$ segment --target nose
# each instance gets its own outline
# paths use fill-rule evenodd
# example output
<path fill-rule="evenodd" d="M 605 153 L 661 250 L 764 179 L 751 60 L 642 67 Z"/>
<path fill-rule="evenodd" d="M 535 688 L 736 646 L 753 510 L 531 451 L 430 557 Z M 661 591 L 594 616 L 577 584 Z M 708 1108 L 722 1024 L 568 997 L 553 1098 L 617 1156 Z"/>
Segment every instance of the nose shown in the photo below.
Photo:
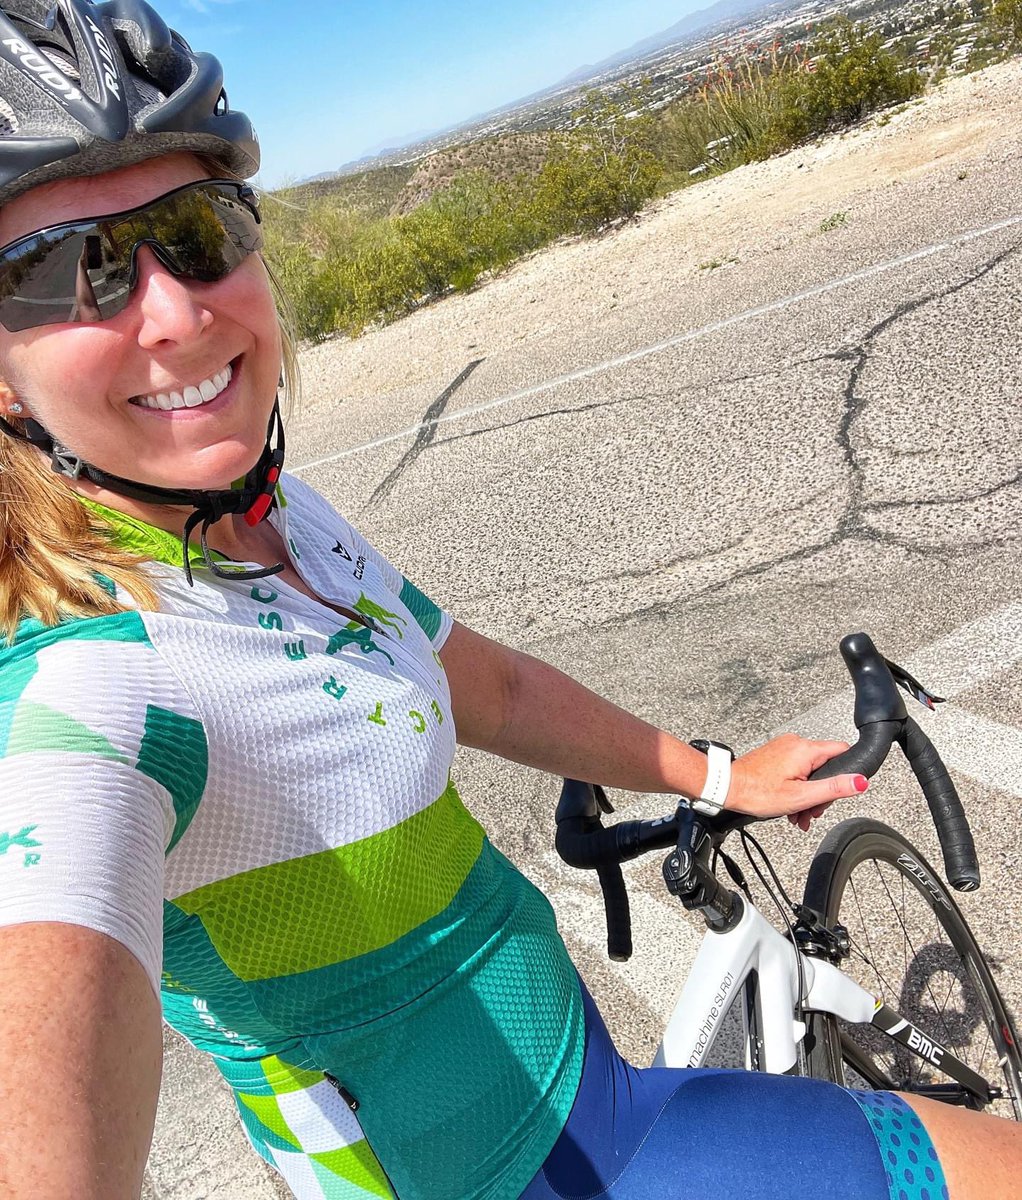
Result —
<path fill-rule="evenodd" d="M 136 280 L 134 309 L 139 318 L 138 343 L 148 349 L 172 343 L 186 343 L 199 337 L 213 321 L 213 314 L 197 294 L 192 280 L 174 275 L 156 256 L 150 246 L 142 245 L 136 251 Z"/>

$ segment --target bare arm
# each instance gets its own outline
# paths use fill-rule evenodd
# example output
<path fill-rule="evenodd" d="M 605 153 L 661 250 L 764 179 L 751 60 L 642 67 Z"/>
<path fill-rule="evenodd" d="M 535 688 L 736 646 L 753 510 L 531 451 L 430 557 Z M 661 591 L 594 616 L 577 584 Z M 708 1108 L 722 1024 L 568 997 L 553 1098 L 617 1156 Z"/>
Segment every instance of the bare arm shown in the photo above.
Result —
<path fill-rule="evenodd" d="M 0 1158 L 0 1200 L 138 1200 L 156 1112 L 162 1053 L 159 1003 L 140 963 L 120 943 L 94 930 L 67 924 L 40 922 L 0 928 Z"/>
<path fill-rule="evenodd" d="M 707 778 L 706 757 L 679 739 L 627 713 L 544 662 L 490 640 L 456 623 L 440 654 L 449 680 L 459 742 L 560 775 L 638 791 L 699 795 Z M 816 811 L 832 801 L 864 790 L 865 779 L 857 787 L 850 775 L 812 783 L 804 782 L 810 772 L 848 746 L 840 742 L 811 742 L 786 734 L 742 756 L 735 763 L 726 807 L 763 816 Z"/>

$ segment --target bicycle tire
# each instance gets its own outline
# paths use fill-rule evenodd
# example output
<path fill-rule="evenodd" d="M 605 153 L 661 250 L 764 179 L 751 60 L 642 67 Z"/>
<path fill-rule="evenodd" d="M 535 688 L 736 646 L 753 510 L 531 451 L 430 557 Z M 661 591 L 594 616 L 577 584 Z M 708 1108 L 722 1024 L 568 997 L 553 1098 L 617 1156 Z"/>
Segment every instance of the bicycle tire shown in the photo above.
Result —
<path fill-rule="evenodd" d="M 924 857 L 900 833 L 877 821 L 859 817 L 841 823 L 827 834 L 813 859 L 806 883 L 805 904 L 832 926 L 837 922 L 848 929 L 852 953 L 840 962 L 841 969 L 997 1087 L 1004 1096 L 985 1105 L 973 1097 L 965 1098 L 941 1070 L 870 1025 L 850 1024 L 830 1014 L 807 1014 L 808 1030 L 802 1062 L 806 1073 L 845 1086 L 918 1093 L 1022 1121 L 1022 1056 L 1012 1020 L 986 959 L 960 910 Z"/>

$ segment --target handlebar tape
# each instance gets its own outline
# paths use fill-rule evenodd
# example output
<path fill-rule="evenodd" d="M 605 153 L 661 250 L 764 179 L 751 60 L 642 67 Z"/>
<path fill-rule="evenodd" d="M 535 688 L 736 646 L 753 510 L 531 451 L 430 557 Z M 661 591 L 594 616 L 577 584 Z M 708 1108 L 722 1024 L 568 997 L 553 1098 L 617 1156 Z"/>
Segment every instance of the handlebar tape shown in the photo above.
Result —
<path fill-rule="evenodd" d="M 621 832 L 626 826 L 603 828 L 598 816 L 563 816 L 557 824 L 555 842 L 558 855 L 570 865 L 581 868 L 596 869 L 604 899 L 608 934 L 608 956 L 615 961 L 626 961 L 632 954 L 630 906 L 620 864 Z"/>
<path fill-rule="evenodd" d="M 894 720 L 884 720 L 861 727 L 859 740 L 846 751 L 832 758 L 808 777 L 812 780 L 825 779 L 847 773 L 873 777 L 882 765 L 890 749 L 892 743 L 898 736 L 902 722 Z"/>
<path fill-rule="evenodd" d="M 622 962 L 630 958 L 633 950 L 629 901 L 621 868 L 617 863 L 597 866 L 597 873 L 604 899 L 607 927 L 607 945 L 608 955 L 611 960 Z"/>
<path fill-rule="evenodd" d="M 944 860 L 946 876 L 954 888 L 960 891 L 975 891 L 980 886 L 980 873 L 973 839 L 962 804 L 955 787 L 938 753 L 923 730 L 911 718 L 907 718 L 898 739 L 926 798 L 938 835 Z"/>

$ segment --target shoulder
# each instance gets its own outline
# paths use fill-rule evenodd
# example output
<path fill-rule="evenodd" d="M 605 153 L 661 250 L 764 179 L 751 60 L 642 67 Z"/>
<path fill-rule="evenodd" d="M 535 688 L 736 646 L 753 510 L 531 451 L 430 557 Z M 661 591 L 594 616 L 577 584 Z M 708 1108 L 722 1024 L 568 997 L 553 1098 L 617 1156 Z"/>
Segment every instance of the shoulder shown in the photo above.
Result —
<path fill-rule="evenodd" d="M 0 759 L 23 774 L 32 767 L 53 771 L 56 760 L 88 774 L 135 773 L 156 784 L 172 798 L 180 819 L 182 798 L 203 790 L 208 755 L 206 736 L 190 695 L 151 643 L 142 613 L 125 613 L 70 621 L 51 627 L 24 621 L 14 644 L 0 651 Z"/>
<path fill-rule="evenodd" d="M 283 520 L 290 529 L 306 538 L 345 543 L 348 550 L 357 544 L 361 547 L 365 540 L 342 514 L 319 492 L 305 481 L 285 472 L 281 477 L 277 492 L 277 503 Z"/>

